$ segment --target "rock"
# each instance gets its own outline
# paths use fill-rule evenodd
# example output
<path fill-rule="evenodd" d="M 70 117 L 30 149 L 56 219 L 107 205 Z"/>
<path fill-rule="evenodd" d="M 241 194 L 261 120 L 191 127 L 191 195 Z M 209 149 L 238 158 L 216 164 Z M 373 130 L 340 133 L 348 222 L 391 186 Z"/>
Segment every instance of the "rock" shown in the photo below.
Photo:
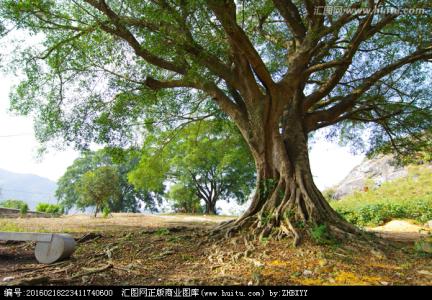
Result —
<path fill-rule="evenodd" d="M 366 159 L 359 165 L 353 169 L 345 179 L 335 187 L 335 191 L 333 197 L 335 199 L 339 199 L 356 191 L 364 190 L 367 186 L 368 181 L 372 183 L 376 187 L 380 186 L 384 182 L 407 176 L 408 172 L 407 168 L 397 165 L 395 158 L 391 155 L 379 155 L 371 159 Z"/>
<path fill-rule="evenodd" d="M 380 284 L 386 286 L 390 285 L 389 284 L 388 282 L 382 281 L 381 280 Z"/>
<path fill-rule="evenodd" d="M 303 272 L 303 276 L 308 277 L 308 276 L 312 276 L 313 274 L 313 272 L 309 270 L 304 270 Z"/>

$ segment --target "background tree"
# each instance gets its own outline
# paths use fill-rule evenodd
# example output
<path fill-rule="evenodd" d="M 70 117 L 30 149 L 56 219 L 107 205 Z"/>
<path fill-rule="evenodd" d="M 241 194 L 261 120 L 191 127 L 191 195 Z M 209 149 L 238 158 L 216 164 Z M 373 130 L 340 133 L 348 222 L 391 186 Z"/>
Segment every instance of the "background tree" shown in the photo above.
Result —
<path fill-rule="evenodd" d="M 203 212 L 200 202 L 200 198 L 196 194 L 192 188 L 188 188 L 181 184 L 176 184 L 171 186 L 167 194 L 167 198 L 173 202 L 173 207 L 175 212 L 182 213 L 190 213 L 194 214 Z"/>
<path fill-rule="evenodd" d="M 359 232 L 333 211 L 313 182 L 308 155 L 308 140 L 316 130 L 328 127 L 330 134 L 352 142 L 364 142 L 362 133 L 367 133 L 366 147 L 375 147 L 390 140 L 397 149 L 397 138 L 408 135 L 421 139 L 419 133 L 431 127 L 430 74 L 432 17 L 429 12 L 400 14 L 395 11 L 385 14 L 373 13 L 374 8 L 428 7 L 429 1 L 400 0 L 395 7 L 393 1 L 257 0 L 244 1 L 224 0 L 186 1 L 164 0 L 148 1 L 109 1 L 99 0 L 65 1 L 35 0 L 20 1 L 1 0 L 0 13 L 6 31 L 15 26 L 43 36 L 43 45 L 26 48 L 14 62 L 23 69 L 25 78 L 17 87 L 11 99 L 12 107 L 23 114 L 35 114 L 38 139 L 47 142 L 60 136 L 68 144 L 86 148 L 90 141 L 124 144 L 135 140 L 140 126 L 150 124 L 178 126 L 180 122 L 212 113 L 215 105 L 236 124 L 249 147 L 257 168 L 256 193 L 248 210 L 237 220 L 220 227 L 230 233 L 243 228 L 259 236 L 293 235 L 297 244 L 300 235 L 293 225 L 295 221 L 324 224 L 335 234 Z M 363 9 L 337 14 L 325 15 L 324 5 Z"/>
<path fill-rule="evenodd" d="M 138 188 L 160 190 L 166 182 L 176 183 L 168 192 L 169 197 L 178 205 L 185 202 L 188 195 L 190 196 L 190 206 L 187 210 L 196 210 L 195 205 L 197 198 L 205 203 L 204 214 L 216 214 L 216 204 L 218 200 L 227 200 L 234 199 L 242 204 L 247 199 L 253 188 L 254 180 L 254 164 L 247 147 L 237 129 L 231 124 L 225 120 L 214 120 L 200 121 L 184 126 L 180 129 L 160 132 L 156 131 L 152 134 L 148 134 L 143 147 L 141 160 L 137 168 L 130 173 L 129 180 Z"/>
<path fill-rule="evenodd" d="M 139 153 L 132 151 L 134 150 L 124 151 L 117 156 L 113 150 L 103 149 L 95 152 L 91 151 L 87 151 L 74 161 L 72 165 L 68 167 L 64 175 L 58 180 L 56 193 L 56 197 L 65 209 L 69 210 L 79 202 L 79 196 L 77 192 L 77 185 L 80 179 L 86 172 L 91 171 L 103 166 L 110 166 L 114 168 L 118 174 L 120 195 L 118 201 L 109 204 L 109 209 L 113 212 L 137 212 L 142 207 L 151 210 L 155 210 L 157 204 L 160 200 L 156 194 L 152 194 L 141 189 L 136 188 L 129 183 L 126 175 L 138 164 L 140 157 Z"/>
<path fill-rule="evenodd" d="M 86 172 L 79 180 L 76 187 L 76 191 L 79 196 L 77 204 L 78 208 L 84 208 L 94 206 L 95 208 L 95 212 L 94 216 L 96 217 L 98 211 L 103 209 L 109 206 L 109 203 L 114 203 L 118 201 L 120 193 L 119 186 L 119 178 L 117 172 L 113 167 L 107 166 L 103 166 L 91 171 Z"/>

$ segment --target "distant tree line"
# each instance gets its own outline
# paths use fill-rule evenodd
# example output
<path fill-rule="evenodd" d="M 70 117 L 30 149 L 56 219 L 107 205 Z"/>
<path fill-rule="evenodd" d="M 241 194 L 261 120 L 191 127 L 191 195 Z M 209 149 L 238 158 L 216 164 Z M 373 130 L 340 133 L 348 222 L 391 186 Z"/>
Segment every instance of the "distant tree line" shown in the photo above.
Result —
<path fill-rule="evenodd" d="M 93 206 L 95 215 L 100 211 L 108 212 L 136 212 L 143 208 L 154 212 L 165 198 L 176 212 L 217 214 L 216 204 L 218 200 L 234 201 L 244 203 L 253 189 L 255 180 L 254 165 L 253 160 L 240 134 L 234 125 L 222 119 L 214 119 L 195 122 L 174 130 L 153 129 L 146 133 L 141 149 L 106 148 L 98 151 L 86 151 L 71 165 L 59 180 L 56 195 L 61 205 L 67 211 L 74 207 L 81 210 Z"/>
<path fill-rule="evenodd" d="M 157 204 L 162 200 L 157 193 L 152 193 L 142 189 L 136 188 L 128 182 L 127 175 L 138 163 L 140 158 L 140 153 L 132 149 L 128 150 L 114 149 L 104 149 L 97 151 L 86 151 L 69 166 L 64 174 L 58 181 L 58 187 L 56 191 L 56 197 L 67 212 L 74 207 L 80 210 L 84 210 L 89 207 L 94 207 L 95 216 L 100 211 L 104 211 L 106 215 L 110 212 L 136 212 L 142 209 L 155 210 Z"/>
<path fill-rule="evenodd" d="M 13 209 L 18 209 L 22 215 L 26 214 L 28 212 L 29 208 L 27 203 L 21 200 L 11 199 L 10 199 L 0 202 L 0 207 L 8 208 Z"/>

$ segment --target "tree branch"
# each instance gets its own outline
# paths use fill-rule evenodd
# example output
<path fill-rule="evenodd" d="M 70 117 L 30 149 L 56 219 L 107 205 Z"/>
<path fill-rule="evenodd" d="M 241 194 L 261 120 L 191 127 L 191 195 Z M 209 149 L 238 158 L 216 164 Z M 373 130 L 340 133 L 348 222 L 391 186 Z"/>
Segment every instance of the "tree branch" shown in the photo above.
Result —
<path fill-rule="evenodd" d="M 216 0 L 208 0 L 207 2 L 210 9 L 213 11 L 217 18 L 221 23 L 228 37 L 229 41 L 237 47 L 247 59 L 259 79 L 267 89 L 273 89 L 274 83 L 268 70 L 260 56 L 243 30 L 238 25 L 236 21 L 236 9 L 235 4 L 232 0 L 228 0 L 224 2 Z"/>
<path fill-rule="evenodd" d="M 312 105 L 320 100 L 324 97 L 327 96 L 340 81 L 351 64 L 352 59 L 359 48 L 361 42 L 369 38 L 397 17 L 396 15 L 391 15 L 387 16 L 373 26 L 371 26 L 372 18 L 372 14 L 369 14 L 361 23 L 358 28 L 347 49 L 338 63 L 332 62 L 330 67 L 337 66 L 334 72 L 326 82 L 316 91 L 306 97 L 304 104 L 304 110 L 307 111 Z M 312 70 L 322 68 L 323 65 L 320 67 L 313 66 L 306 70 L 306 75 L 311 74 L 310 70 L 312 67 Z M 328 68 L 328 65 L 324 66 Z"/>
<path fill-rule="evenodd" d="M 306 34 L 306 29 L 304 25 L 298 10 L 296 6 L 292 2 L 291 0 L 273 0 L 274 5 L 278 10 L 284 19 L 287 25 L 291 30 L 294 34 L 295 38 L 301 42 L 304 38 Z"/>
<path fill-rule="evenodd" d="M 355 105 L 357 100 L 379 80 L 405 65 L 410 64 L 416 61 L 431 59 L 432 57 L 432 45 L 424 49 L 418 50 L 407 56 L 377 71 L 368 77 L 365 78 L 361 84 L 350 93 L 350 94 L 340 98 L 340 101 L 328 109 L 316 111 L 307 115 L 306 122 L 311 130 L 324 127 L 336 123 L 341 115 L 351 110 Z M 335 102 L 331 100 L 328 102 L 332 103 Z M 317 125 L 322 122 L 324 124 Z M 322 125 L 327 124 L 329 125 Z"/>
<path fill-rule="evenodd" d="M 151 64 L 152 64 L 161 68 L 181 74 L 186 74 L 186 67 L 178 65 L 172 62 L 168 61 L 153 54 L 144 48 L 142 46 L 136 39 L 130 31 L 122 24 L 120 19 L 118 15 L 106 4 L 104 0 L 83 0 L 101 12 L 110 19 L 111 23 L 114 24 L 115 28 L 110 27 L 106 22 L 100 22 L 101 28 L 108 33 L 119 37 L 123 39 L 132 47 L 136 54 Z"/>

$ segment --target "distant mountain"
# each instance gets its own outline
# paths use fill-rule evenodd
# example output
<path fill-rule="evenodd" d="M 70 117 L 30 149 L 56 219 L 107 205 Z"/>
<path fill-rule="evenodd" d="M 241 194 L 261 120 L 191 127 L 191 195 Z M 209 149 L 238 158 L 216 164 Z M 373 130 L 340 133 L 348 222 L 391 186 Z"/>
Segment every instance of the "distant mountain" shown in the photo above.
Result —
<path fill-rule="evenodd" d="M 6 170 L 0 169 L 0 201 L 11 199 L 24 200 L 29 206 L 30 210 L 34 210 L 38 202 L 52 203 L 56 203 L 55 192 L 57 186 L 56 182 L 50 180 L 33 174 L 22 174 L 11 172 Z"/>

